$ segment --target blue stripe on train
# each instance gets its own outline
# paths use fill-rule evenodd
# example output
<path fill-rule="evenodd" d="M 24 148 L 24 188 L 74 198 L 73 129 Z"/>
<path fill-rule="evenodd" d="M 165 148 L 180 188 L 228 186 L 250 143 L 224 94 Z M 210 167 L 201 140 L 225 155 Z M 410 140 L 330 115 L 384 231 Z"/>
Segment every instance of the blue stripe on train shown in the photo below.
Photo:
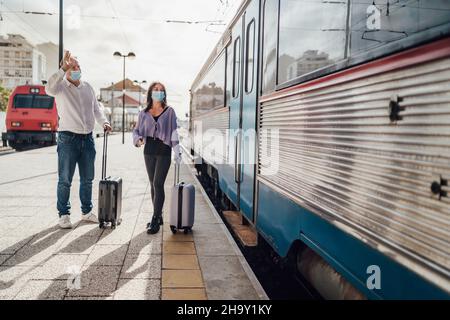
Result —
<path fill-rule="evenodd" d="M 237 206 L 238 201 L 237 200 L 237 188 L 236 183 L 234 180 L 234 170 L 232 166 L 225 164 L 218 164 L 217 166 L 219 181 L 219 186 L 223 193 L 224 192 L 235 206 Z"/>
<path fill-rule="evenodd" d="M 450 299 L 450 294 L 436 287 L 418 275 L 354 237 L 342 231 L 325 220 L 305 209 L 286 197 L 274 191 L 259 181 L 259 192 L 257 222 L 258 231 L 268 240 L 280 256 L 285 257 L 294 241 L 299 239 L 319 254 L 338 272 L 370 299 Z M 369 275 L 366 268 L 371 265 L 376 265 L 380 267 L 381 275 L 381 289 L 369 290 L 365 284 Z"/>

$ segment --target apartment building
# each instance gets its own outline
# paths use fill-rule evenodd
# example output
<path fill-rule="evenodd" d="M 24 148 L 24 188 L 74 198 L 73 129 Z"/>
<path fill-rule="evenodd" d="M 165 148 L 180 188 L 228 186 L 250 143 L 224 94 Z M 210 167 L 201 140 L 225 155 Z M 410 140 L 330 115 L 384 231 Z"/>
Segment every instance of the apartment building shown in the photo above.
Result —
<path fill-rule="evenodd" d="M 14 89 L 17 85 L 32 84 L 40 84 L 42 80 L 46 80 L 46 58 L 44 54 L 38 50 L 22 36 L 17 34 L 8 34 L 8 37 L 0 36 L 0 84 L 7 89 Z"/>

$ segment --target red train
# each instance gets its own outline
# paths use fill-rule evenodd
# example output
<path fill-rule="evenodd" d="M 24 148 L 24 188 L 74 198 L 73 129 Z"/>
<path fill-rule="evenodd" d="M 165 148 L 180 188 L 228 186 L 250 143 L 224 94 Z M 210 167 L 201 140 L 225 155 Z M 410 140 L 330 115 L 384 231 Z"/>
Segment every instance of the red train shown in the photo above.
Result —
<path fill-rule="evenodd" d="M 15 88 L 10 97 L 6 115 L 6 126 L 7 132 L 2 133 L 3 145 L 7 143 L 13 148 L 19 151 L 33 145 L 40 146 L 46 146 L 56 144 L 56 133 L 58 126 L 58 116 L 54 97 L 48 96 L 43 85 L 22 85 Z"/>

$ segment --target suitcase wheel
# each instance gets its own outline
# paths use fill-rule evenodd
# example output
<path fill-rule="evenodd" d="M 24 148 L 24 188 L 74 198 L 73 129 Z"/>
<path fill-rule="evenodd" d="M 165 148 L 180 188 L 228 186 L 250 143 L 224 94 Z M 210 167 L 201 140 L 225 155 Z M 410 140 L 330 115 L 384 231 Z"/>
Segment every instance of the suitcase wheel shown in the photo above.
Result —
<path fill-rule="evenodd" d="M 191 230 L 191 228 L 185 228 L 184 230 L 184 234 L 188 234 Z"/>
<path fill-rule="evenodd" d="M 177 231 L 176 227 L 171 225 L 170 228 L 173 234 L 176 234 L 177 232 Z"/>
<path fill-rule="evenodd" d="M 111 229 L 115 230 L 114 229 L 116 228 L 116 224 L 117 223 L 113 222 L 111 224 Z"/>
<path fill-rule="evenodd" d="M 99 228 L 102 229 L 106 228 L 105 227 L 105 223 L 104 222 L 100 222 L 99 224 Z"/>

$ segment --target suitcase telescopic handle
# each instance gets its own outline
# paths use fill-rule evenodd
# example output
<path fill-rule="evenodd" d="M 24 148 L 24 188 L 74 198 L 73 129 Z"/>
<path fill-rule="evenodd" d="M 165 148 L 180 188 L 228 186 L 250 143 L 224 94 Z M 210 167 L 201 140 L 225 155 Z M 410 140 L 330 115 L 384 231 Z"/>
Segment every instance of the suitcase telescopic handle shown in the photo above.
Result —
<path fill-rule="evenodd" d="M 180 164 L 175 163 L 174 181 L 174 187 L 177 183 L 178 185 L 179 180 L 179 176 Z"/>
<path fill-rule="evenodd" d="M 104 180 L 106 176 L 106 168 L 107 154 L 107 150 L 108 132 L 105 128 L 104 133 L 103 147 L 102 162 L 102 180 Z"/>

